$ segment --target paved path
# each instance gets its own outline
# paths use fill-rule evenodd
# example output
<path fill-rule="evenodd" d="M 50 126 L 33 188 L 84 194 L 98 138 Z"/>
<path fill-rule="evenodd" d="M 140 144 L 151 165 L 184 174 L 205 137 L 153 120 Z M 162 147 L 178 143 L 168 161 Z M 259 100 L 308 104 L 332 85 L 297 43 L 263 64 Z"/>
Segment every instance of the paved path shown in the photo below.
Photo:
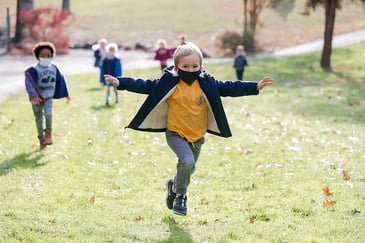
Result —
<path fill-rule="evenodd" d="M 36 61 L 33 56 L 14 56 L 7 55 L 3 56 L 0 56 L 0 104 L 9 97 L 25 89 L 24 86 L 24 69 L 28 66 L 33 65 Z M 66 55 L 57 55 L 54 61 L 55 64 L 59 66 L 62 71 L 66 76 L 69 75 L 91 73 L 98 73 L 99 69 L 93 66 L 94 59 L 93 58 L 93 52 L 88 50 L 72 50 Z M 153 53 L 151 53 L 140 51 L 126 51 L 121 53 L 123 64 L 123 69 L 127 69 L 149 67 L 158 67 L 158 63 L 153 58 Z"/>
<path fill-rule="evenodd" d="M 323 39 L 315 41 L 308 43 L 299 45 L 285 49 L 279 50 L 273 53 L 275 55 L 280 56 L 295 55 L 302 54 L 314 51 L 318 51 L 322 50 L 323 46 Z M 332 46 L 334 48 L 349 45 L 358 43 L 363 42 L 365 41 L 365 29 L 364 29 L 352 32 L 338 35 L 333 37 Z"/>
<path fill-rule="evenodd" d="M 7 55 L 3 56 L 0 56 L 0 104 L 9 97 L 23 90 L 24 92 L 24 76 L 23 72 L 26 67 L 36 62 L 33 56 L 12 56 Z M 93 54 L 91 50 L 72 50 L 66 55 L 57 55 L 54 63 L 58 65 L 66 75 L 89 73 L 98 73 L 98 69 L 93 67 Z M 159 63 L 153 59 L 153 53 L 144 52 L 142 51 L 121 51 L 121 56 L 123 64 L 123 69 L 127 69 L 151 67 L 159 67 Z M 323 45 L 323 40 L 319 40 L 313 42 L 297 46 L 258 56 L 269 56 L 273 55 L 280 56 L 301 54 L 321 50 Z M 333 40 L 333 48 L 361 42 L 365 41 L 365 29 L 335 36 Z M 233 58 L 217 59 L 213 59 L 209 58 L 204 60 L 204 62 L 229 61 L 233 61 Z"/>

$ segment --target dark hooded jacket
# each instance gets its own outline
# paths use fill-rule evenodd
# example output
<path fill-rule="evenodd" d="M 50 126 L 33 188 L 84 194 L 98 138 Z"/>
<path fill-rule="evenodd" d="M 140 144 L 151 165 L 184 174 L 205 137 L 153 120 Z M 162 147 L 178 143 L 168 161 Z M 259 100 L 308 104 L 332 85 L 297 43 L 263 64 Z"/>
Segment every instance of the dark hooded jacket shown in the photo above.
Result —
<path fill-rule="evenodd" d="M 158 79 L 143 79 L 122 77 L 118 77 L 119 83 L 118 90 L 126 90 L 143 94 L 148 94 L 148 96 L 132 120 L 127 127 L 135 130 L 155 132 L 162 132 L 167 130 L 167 121 L 168 105 L 166 101 L 168 97 L 172 95 L 179 80 L 178 76 L 173 70 L 173 65 L 164 70 L 163 75 Z M 199 84 L 202 90 L 208 105 L 208 117 L 207 132 L 222 137 L 230 137 L 232 136 L 222 103 L 220 96 L 226 97 L 229 96 L 234 97 L 252 95 L 256 95 L 259 93 L 257 89 L 257 82 L 227 81 L 221 81 L 217 80 L 206 72 L 202 72 L 198 78 Z"/>

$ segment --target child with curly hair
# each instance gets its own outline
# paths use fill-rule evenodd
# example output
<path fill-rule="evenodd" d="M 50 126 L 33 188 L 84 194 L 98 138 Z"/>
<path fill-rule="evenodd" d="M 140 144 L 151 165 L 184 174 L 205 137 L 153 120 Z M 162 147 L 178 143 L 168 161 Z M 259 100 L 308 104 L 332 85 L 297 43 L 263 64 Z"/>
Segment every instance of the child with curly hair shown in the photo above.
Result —
<path fill-rule="evenodd" d="M 29 67 L 25 71 L 25 85 L 32 107 L 33 112 L 35 119 L 40 145 L 40 149 L 44 149 L 47 145 L 51 145 L 53 143 L 52 138 L 52 131 L 53 99 L 66 98 L 70 101 L 66 78 L 55 64 L 51 63 L 56 54 L 55 46 L 50 42 L 38 42 L 33 48 L 33 54 L 37 61 L 37 63 Z M 43 117 L 45 118 L 45 128 L 44 130 Z"/>

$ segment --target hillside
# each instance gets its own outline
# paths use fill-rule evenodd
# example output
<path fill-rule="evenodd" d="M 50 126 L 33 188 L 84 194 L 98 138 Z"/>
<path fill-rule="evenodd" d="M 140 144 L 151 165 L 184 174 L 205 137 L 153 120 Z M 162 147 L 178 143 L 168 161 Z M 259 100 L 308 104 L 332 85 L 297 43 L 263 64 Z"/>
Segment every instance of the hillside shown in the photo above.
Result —
<path fill-rule="evenodd" d="M 179 36 L 182 32 L 187 35 L 189 39 L 195 42 L 213 55 L 214 38 L 217 34 L 226 30 L 242 31 L 243 19 L 242 1 L 236 0 L 189 0 L 182 2 L 158 0 L 153 1 L 145 0 L 131 2 L 130 0 L 105 0 L 102 4 L 97 0 L 89 0 L 86 5 L 84 1 L 71 1 L 71 10 L 76 19 L 70 30 L 72 45 L 82 45 L 86 43 L 94 43 L 99 37 L 104 37 L 123 46 L 133 46 L 137 43 L 147 46 L 153 46 L 158 38 L 165 38 L 170 45 L 176 45 Z M 324 10 L 320 7 L 308 17 L 301 14 L 304 4 L 304 0 L 297 0 L 293 9 L 289 14 L 286 9 L 264 9 L 261 14 L 256 36 L 257 44 L 262 51 L 271 51 L 322 38 L 324 25 Z M 362 28 L 365 28 L 364 9 L 359 3 L 346 3 L 342 10 L 337 12 L 335 29 L 335 33 L 341 33 Z M 1 13 L 0 18 L 5 19 L 6 7 L 10 7 L 13 27 L 15 23 L 16 1 L 10 0 L 3 0 L 0 4 Z M 36 0 L 36 7 L 50 6 L 48 0 Z M 61 1 L 59 3 L 50 5 L 56 7 L 61 7 Z"/>

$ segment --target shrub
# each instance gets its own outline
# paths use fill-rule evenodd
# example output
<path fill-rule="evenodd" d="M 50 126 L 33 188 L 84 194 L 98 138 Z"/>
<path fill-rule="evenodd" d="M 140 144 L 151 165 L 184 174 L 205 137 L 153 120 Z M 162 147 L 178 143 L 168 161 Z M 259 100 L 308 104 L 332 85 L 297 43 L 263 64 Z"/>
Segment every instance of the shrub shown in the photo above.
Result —
<path fill-rule="evenodd" d="M 72 23 L 74 19 L 70 13 L 68 9 L 60 10 L 48 7 L 44 8 L 39 8 L 27 10 L 28 9 L 23 9 L 19 14 L 19 19 L 20 23 L 24 24 L 23 35 L 23 39 L 20 46 L 25 52 L 29 52 L 29 46 L 37 42 L 42 41 L 51 41 L 55 46 L 57 50 L 57 53 L 67 53 L 69 46 L 69 35 L 67 31 L 67 27 Z"/>
<path fill-rule="evenodd" d="M 243 39 L 242 35 L 241 35 L 235 31 L 231 31 L 227 30 L 223 32 L 218 34 L 215 38 L 214 47 L 215 47 L 215 51 L 218 55 L 223 56 L 232 56 L 235 52 L 236 46 L 238 45 L 242 45 L 243 43 Z"/>

